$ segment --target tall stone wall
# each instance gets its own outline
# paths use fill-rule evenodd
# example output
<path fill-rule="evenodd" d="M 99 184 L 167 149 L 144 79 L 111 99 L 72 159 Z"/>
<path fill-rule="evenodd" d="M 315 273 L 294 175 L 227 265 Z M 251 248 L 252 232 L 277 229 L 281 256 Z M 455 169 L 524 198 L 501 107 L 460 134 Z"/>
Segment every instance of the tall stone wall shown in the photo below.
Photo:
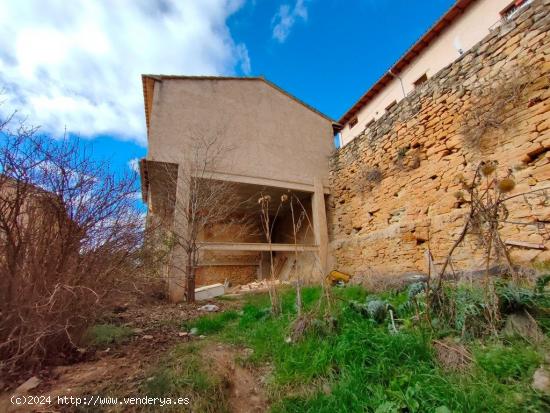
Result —
<path fill-rule="evenodd" d="M 335 268 L 352 273 L 372 271 L 387 274 L 397 274 L 413 271 L 428 271 L 424 252 L 429 248 L 437 264 L 443 260 L 464 225 L 469 205 L 457 199 L 456 193 L 462 189 L 456 175 L 461 174 L 469 179 L 481 160 L 498 160 L 501 173 L 510 167 L 517 185 L 511 195 L 550 186 L 550 0 L 535 0 L 529 8 L 489 35 L 480 43 L 433 77 L 400 102 L 353 141 L 335 153 L 331 159 L 329 222 L 332 254 Z M 506 203 L 511 214 L 501 228 L 503 239 L 528 243 L 529 247 L 512 247 L 511 254 L 516 262 L 524 264 L 550 260 L 550 201 L 543 190 L 529 195 L 514 198 Z M 482 248 L 477 237 L 468 236 L 455 253 L 453 264 L 455 269 L 472 269 L 481 267 Z M 534 249 L 530 244 L 543 244 L 545 249 Z"/>

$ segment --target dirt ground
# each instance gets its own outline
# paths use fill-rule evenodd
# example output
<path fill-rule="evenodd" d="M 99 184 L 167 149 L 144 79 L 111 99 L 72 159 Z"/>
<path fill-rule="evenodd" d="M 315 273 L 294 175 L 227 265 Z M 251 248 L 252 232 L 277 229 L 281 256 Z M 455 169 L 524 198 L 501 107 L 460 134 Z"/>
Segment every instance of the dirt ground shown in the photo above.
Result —
<path fill-rule="evenodd" d="M 204 340 L 196 336 L 182 335 L 181 326 L 183 322 L 207 314 L 197 308 L 208 303 L 203 302 L 195 305 L 179 304 L 181 305 L 155 304 L 142 305 L 132 304 L 127 307 L 118 308 L 102 321 L 130 327 L 134 333 L 127 341 L 102 350 L 85 349 L 85 361 L 67 365 L 53 366 L 42 371 L 38 376 L 40 384 L 25 395 L 49 395 L 57 400 L 57 396 L 109 395 L 120 398 L 142 396 L 139 392 L 140 385 L 147 379 L 147 374 L 170 349 L 177 344 Z M 215 372 L 222 376 L 227 384 L 227 400 L 232 412 L 264 412 L 267 408 L 267 399 L 264 395 L 260 378 L 251 371 L 239 365 L 235 360 L 244 356 L 245 349 L 240 349 L 206 339 L 200 354 L 214 361 Z M 20 383 L 11 383 L 11 387 L 0 394 L 0 412 L 57 412 L 90 411 L 65 406 L 60 406 L 55 403 L 43 406 L 14 406 L 10 401 L 15 389 Z M 213 300 L 208 302 L 217 305 L 221 311 L 241 306 L 235 301 Z M 99 411 L 121 411 L 114 409 L 105 408 Z M 131 411 L 140 411 L 138 407 Z M 188 411 L 188 407 L 181 410 Z"/>
<path fill-rule="evenodd" d="M 246 356 L 246 349 L 238 349 L 222 344 L 211 343 L 203 349 L 203 354 L 211 359 L 214 363 L 219 374 L 228 379 L 229 384 L 228 401 L 232 412 L 247 413 L 261 413 L 267 411 L 267 399 L 263 391 L 261 382 L 259 377 L 250 370 L 239 365 L 236 361 L 238 357 Z"/>

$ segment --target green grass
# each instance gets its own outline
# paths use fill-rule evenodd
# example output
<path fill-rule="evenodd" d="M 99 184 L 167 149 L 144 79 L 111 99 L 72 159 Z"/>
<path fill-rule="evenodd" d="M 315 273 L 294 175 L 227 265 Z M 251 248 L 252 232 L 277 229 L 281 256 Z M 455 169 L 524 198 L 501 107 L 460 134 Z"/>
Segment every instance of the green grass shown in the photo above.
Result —
<path fill-rule="evenodd" d="M 266 294 L 247 297 L 241 313 L 232 312 L 203 317 L 192 324 L 203 333 L 217 334 L 215 339 L 252 348 L 255 352 L 245 361 L 253 366 L 268 362 L 274 367 L 268 386 L 274 412 L 511 412 L 521 411 L 530 412 L 545 411 L 542 400 L 529 386 L 533 370 L 541 360 L 538 351 L 524 342 L 484 346 L 480 344 L 475 350 L 475 361 L 467 373 L 455 373 L 442 370 L 435 359 L 431 342 L 435 336 L 430 330 L 407 326 L 411 323 L 405 323 L 398 334 L 390 334 L 386 324 L 378 324 L 349 309 L 347 303 L 351 300 L 364 301 L 367 293 L 359 287 L 334 288 L 336 306 L 337 332 L 323 336 L 312 331 L 297 343 L 285 343 L 295 316 L 293 290 L 287 290 L 282 293 L 283 315 L 273 318 L 269 312 L 269 299 Z M 303 299 L 306 310 L 314 307 L 321 295 L 320 288 L 304 288 Z M 378 297 L 388 300 L 395 308 L 405 308 L 406 294 L 385 293 Z"/>
<path fill-rule="evenodd" d="M 111 344 L 117 344 L 126 341 L 132 334 L 132 330 L 128 327 L 111 324 L 98 324 L 89 328 L 84 335 L 84 341 L 87 345 L 91 345 L 97 347 L 105 347 Z"/>
<path fill-rule="evenodd" d="M 522 341 L 518 341 L 506 346 L 501 343 L 493 343 L 476 349 L 475 354 L 478 366 L 493 376 L 500 381 L 505 383 L 509 382 L 512 383 L 517 380 L 528 380 L 543 360 L 542 356 L 530 346 L 528 346 Z"/>
<path fill-rule="evenodd" d="M 222 330 L 228 322 L 237 319 L 239 316 L 237 312 L 233 310 L 229 310 L 224 312 L 214 314 L 201 317 L 197 319 L 183 324 L 183 328 L 186 329 L 196 328 L 198 330 L 198 334 L 209 334 L 216 333 Z"/>
<path fill-rule="evenodd" d="M 192 344 L 188 345 L 181 344 L 173 348 L 160 362 L 156 368 L 149 373 L 149 379 L 145 380 L 140 390 L 149 397 L 190 397 L 190 405 L 194 411 L 208 413 L 222 413 L 228 411 L 228 407 L 225 392 L 226 382 L 214 373 L 208 361 L 200 356 L 200 346 Z M 162 410 L 167 412 L 176 411 L 187 411 L 188 408 L 164 406 Z"/>

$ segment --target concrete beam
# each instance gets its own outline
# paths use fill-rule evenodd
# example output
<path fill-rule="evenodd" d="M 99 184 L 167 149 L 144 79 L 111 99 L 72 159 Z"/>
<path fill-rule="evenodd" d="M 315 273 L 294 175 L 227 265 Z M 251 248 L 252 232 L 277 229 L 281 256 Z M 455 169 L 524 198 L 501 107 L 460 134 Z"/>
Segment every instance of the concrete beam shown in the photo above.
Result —
<path fill-rule="evenodd" d="M 210 179 L 218 180 L 262 186 L 294 190 L 304 192 L 314 193 L 315 189 L 314 185 L 304 183 L 296 182 L 284 181 L 266 178 L 241 175 L 209 171 L 205 175 Z M 322 187 L 325 194 L 329 194 L 330 192 L 328 185 Z"/>
<path fill-rule="evenodd" d="M 301 244 L 293 245 L 295 244 L 286 244 L 274 243 L 270 245 L 267 243 L 249 243 L 227 242 L 201 242 L 197 244 L 201 250 L 212 251 L 263 251 L 284 252 L 292 252 L 297 250 L 299 252 L 311 251 L 315 252 L 319 249 L 317 245 Z"/>

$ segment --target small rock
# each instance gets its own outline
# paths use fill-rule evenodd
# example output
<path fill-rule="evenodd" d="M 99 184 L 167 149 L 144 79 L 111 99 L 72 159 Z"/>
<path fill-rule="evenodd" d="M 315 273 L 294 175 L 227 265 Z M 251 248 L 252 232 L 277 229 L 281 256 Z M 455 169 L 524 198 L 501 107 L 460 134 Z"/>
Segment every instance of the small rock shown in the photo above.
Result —
<path fill-rule="evenodd" d="M 285 339 L 285 343 L 290 343 L 292 342 L 292 338 L 290 337 L 286 337 Z"/>
<path fill-rule="evenodd" d="M 135 328 L 132 330 L 134 334 L 139 334 L 143 333 L 144 330 L 141 328 Z"/>
<path fill-rule="evenodd" d="M 118 305 L 113 308 L 113 312 L 116 314 L 122 313 L 127 311 L 128 307 L 127 308 L 127 304 L 122 304 L 124 305 Z"/>
<path fill-rule="evenodd" d="M 503 332 L 504 336 L 511 336 L 518 335 L 525 338 L 538 342 L 543 339 L 543 334 L 535 321 L 530 317 L 525 314 L 521 313 L 514 313 L 510 314 L 506 320 Z"/>
<path fill-rule="evenodd" d="M 41 381 L 38 377 L 34 376 L 27 380 L 22 384 L 15 389 L 14 393 L 17 394 L 24 394 L 31 390 L 35 388 L 39 385 Z"/>
<path fill-rule="evenodd" d="M 152 335 L 143 335 L 142 338 L 148 340 L 150 340 L 154 338 Z"/>
<path fill-rule="evenodd" d="M 190 334 L 187 332 L 179 332 L 178 335 L 180 337 L 186 337 Z"/>
<path fill-rule="evenodd" d="M 547 370 L 541 367 L 534 372 L 532 386 L 536 391 L 542 392 L 546 394 L 550 394 L 550 374 Z"/>
<path fill-rule="evenodd" d="M 219 311 L 220 308 L 216 305 L 212 304 L 207 304 L 205 305 L 200 307 L 199 310 L 200 311 L 212 312 L 216 312 Z"/>
<path fill-rule="evenodd" d="M 199 339 L 203 339 L 207 337 L 205 335 L 201 335 L 200 334 Z"/>
<path fill-rule="evenodd" d="M 198 331 L 199 330 L 195 327 L 193 328 L 191 328 L 190 332 L 189 330 L 189 335 L 193 336 L 196 335 L 197 335 Z"/>

